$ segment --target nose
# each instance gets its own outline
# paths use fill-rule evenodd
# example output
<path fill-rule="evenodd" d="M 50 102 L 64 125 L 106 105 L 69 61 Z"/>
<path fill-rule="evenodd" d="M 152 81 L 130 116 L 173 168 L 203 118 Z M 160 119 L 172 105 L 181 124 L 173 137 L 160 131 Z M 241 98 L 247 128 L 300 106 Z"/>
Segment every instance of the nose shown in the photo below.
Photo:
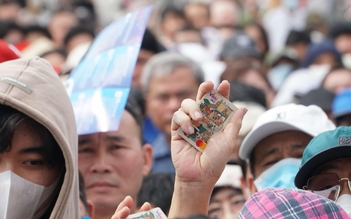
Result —
<path fill-rule="evenodd" d="M 223 219 L 231 219 L 236 218 L 234 212 L 232 210 L 231 205 L 229 201 L 225 201 L 227 202 L 223 203 Z"/>
<path fill-rule="evenodd" d="M 110 173 L 112 170 L 112 168 L 109 162 L 108 157 L 106 153 L 98 153 L 95 158 L 96 159 L 92 159 L 93 165 L 92 163 L 91 170 L 94 173 L 100 173 L 98 174 L 106 173 Z"/>

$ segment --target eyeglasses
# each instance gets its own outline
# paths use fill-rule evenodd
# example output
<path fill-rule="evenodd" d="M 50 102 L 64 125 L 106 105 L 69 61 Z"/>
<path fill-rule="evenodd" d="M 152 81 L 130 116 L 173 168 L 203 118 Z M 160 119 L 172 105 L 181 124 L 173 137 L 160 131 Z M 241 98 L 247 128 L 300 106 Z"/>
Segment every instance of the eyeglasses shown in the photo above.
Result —
<path fill-rule="evenodd" d="M 343 181 L 347 181 L 347 184 L 350 191 L 351 191 L 351 173 L 348 178 L 339 178 L 337 174 L 333 173 L 326 173 L 324 174 L 320 174 L 312 177 L 307 181 L 307 185 L 302 187 L 304 188 L 303 189 L 312 191 L 312 192 L 323 196 L 335 201 L 339 196 L 340 194 L 341 186 L 341 182 Z"/>

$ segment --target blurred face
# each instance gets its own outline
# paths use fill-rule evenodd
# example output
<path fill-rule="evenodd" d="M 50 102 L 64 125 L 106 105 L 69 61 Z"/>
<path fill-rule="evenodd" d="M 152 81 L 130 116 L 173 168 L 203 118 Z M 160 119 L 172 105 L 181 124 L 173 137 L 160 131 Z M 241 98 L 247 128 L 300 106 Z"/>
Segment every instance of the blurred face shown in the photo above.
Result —
<path fill-rule="evenodd" d="M 236 5 L 232 1 L 226 0 L 220 0 L 213 3 L 212 4 L 210 10 L 211 10 L 210 15 L 211 13 L 211 23 L 214 27 L 229 26 L 235 26 L 237 23 L 238 16 L 237 15 L 237 10 L 238 12 Z"/>
<path fill-rule="evenodd" d="M 185 15 L 186 17 L 190 22 L 194 28 L 199 29 L 208 26 L 209 22 L 209 13 L 208 9 L 206 5 L 198 4 L 188 4 L 185 8 Z"/>
<path fill-rule="evenodd" d="M 246 26 L 244 30 L 245 34 L 246 34 L 252 39 L 255 41 L 256 49 L 262 54 L 266 52 L 267 50 L 268 49 L 261 32 L 260 31 L 257 27 L 253 25 L 248 25 L 250 26 Z"/>
<path fill-rule="evenodd" d="M 61 12 L 54 15 L 53 16 L 48 26 L 48 29 L 52 36 L 53 40 L 57 47 L 62 46 L 63 42 L 63 40 L 65 36 L 71 27 L 75 26 L 78 22 L 77 18 L 72 13 L 68 12 Z"/>
<path fill-rule="evenodd" d="M 13 172 L 23 178 L 31 182 L 42 186 L 47 187 L 51 185 L 55 182 L 59 175 L 59 174 L 63 167 L 58 164 L 51 166 L 46 162 L 44 155 L 44 147 L 50 147 L 46 141 L 42 136 L 42 133 L 37 130 L 33 125 L 33 121 L 25 120 L 16 127 L 13 135 L 11 149 L 7 151 L 0 153 L 0 173 L 9 170 Z"/>
<path fill-rule="evenodd" d="M 138 55 L 137 62 L 134 69 L 132 80 L 132 84 L 140 89 L 141 89 L 141 87 L 140 78 L 145 65 L 147 62 L 154 54 L 153 52 L 144 49 L 140 49 L 140 51 Z"/>
<path fill-rule="evenodd" d="M 214 217 L 218 219 L 228 219 L 237 218 L 239 212 L 245 202 L 245 199 L 240 190 L 236 190 L 232 188 L 228 187 L 224 187 L 220 189 L 211 197 L 209 206 L 208 215 L 210 218 Z"/>
<path fill-rule="evenodd" d="M 350 87 L 351 87 L 351 71 L 346 69 L 337 69 L 327 75 L 324 81 L 323 86 L 324 88 L 329 90 L 337 94 L 338 93 L 344 89 Z"/>
<path fill-rule="evenodd" d="M 327 65 L 331 67 L 333 67 L 337 65 L 338 65 L 339 62 L 338 61 L 334 55 L 330 53 L 323 53 L 321 54 L 316 58 L 312 64 L 317 65 Z"/>
<path fill-rule="evenodd" d="M 191 71 L 188 67 L 178 67 L 172 71 L 170 75 L 158 76 L 156 75 L 151 78 L 149 85 L 149 91 L 146 98 L 146 105 L 148 114 L 153 122 L 161 131 L 170 136 L 171 126 L 171 122 L 174 112 L 178 110 L 181 106 L 181 103 L 184 99 L 189 98 L 195 99 L 196 97 L 197 89 L 199 85 L 195 79 Z"/>
<path fill-rule="evenodd" d="M 301 158 L 304 150 L 307 145 L 312 138 L 312 137 L 302 132 L 298 131 L 284 131 L 269 136 L 259 142 L 254 149 L 252 153 L 254 153 L 254 168 L 255 172 L 254 174 L 256 178 L 264 171 L 279 161 L 286 158 Z"/>
<path fill-rule="evenodd" d="M 172 39 L 173 41 L 174 34 L 179 30 L 183 28 L 186 24 L 186 22 L 184 18 L 174 13 L 167 13 L 162 24 L 162 30 L 164 33 L 166 35 Z"/>
<path fill-rule="evenodd" d="M 313 172 L 312 176 L 309 180 L 307 187 L 308 190 L 312 190 L 316 193 L 324 196 L 335 201 L 340 195 L 347 194 L 351 195 L 351 189 L 348 185 L 349 182 L 346 180 L 338 181 L 343 178 L 346 179 L 347 177 L 350 181 L 351 173 L 351 157 L 346 158 L 336 159 L 325 163 L 321 165 Z M 337 186 L 341 186 L 337 189 L 331 189 L 331 188 Z M 326 192 L 330 188 L 330 192 Z"/>
<path fill-rule="evenodd" d="M 53 66 L 60 66 L 64 64 L 66 59 L 63 55 L 57 52 L 53 53 L 51 53 L 47 55 L 41 57 L 43 58 L 49 62 Z"/>
<path fill-rule="evenodd" d="M 118 131 L 91 134 L 79 136 L 79 169 L 83 176 L 86 187 L 86 192 L 88 199 L 92 201 L 96 209 L 95 214 L 100 217 L 105 216 L 111 216 L 114 212 L 117 205 L 129 194 L 135 201 L 141 185 L 143 176 L 148 174 L 152 165 L 152 150 L 150 145 L 146 145 L 142 146 L 141 142 L 140 129 L 136 122 L 130 113 L 124 110 L 121 120 Z"/>
<path fill-rule="evenodd" d="M 350 53 L 351 53 L 351 34 L 342 34 L 336 38 L 335 41 L 335 45 L 337 49 L 341 54 Z"/>

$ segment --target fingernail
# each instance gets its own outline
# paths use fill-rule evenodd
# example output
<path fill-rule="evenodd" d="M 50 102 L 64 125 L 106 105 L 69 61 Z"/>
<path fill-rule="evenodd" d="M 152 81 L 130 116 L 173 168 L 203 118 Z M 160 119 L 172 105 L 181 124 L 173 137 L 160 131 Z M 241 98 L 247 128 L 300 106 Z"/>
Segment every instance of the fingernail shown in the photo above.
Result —
<path fill-rule="evenodd" d="M 194 127 L 193 126 L 189 126 L 188 128 L 189 134 L 193 134 L 194 132 Z"/>
<path fill-rule="evenodd" d="M 196 119 L 202 118 L 200 117 L 202 116 L 201 113 L 199 111 L 195 111 L 194 115 Z"/>

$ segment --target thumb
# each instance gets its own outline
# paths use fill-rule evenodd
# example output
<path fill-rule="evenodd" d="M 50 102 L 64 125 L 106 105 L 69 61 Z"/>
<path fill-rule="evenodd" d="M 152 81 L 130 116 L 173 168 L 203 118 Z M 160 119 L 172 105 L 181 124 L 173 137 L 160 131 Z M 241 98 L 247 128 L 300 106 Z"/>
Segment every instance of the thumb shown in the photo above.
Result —
<path fill-rule="evenodd" d="M 244 117 L 248 110 L 245 108 L 239 108 L 232 116 L 229 122 L 223 131 L 225 136 L 226 136 L 229 143 L 230 148 L 231 146 L 231 151 L 233 151 L 235 147 L 235 143 L 242 125 L 242 121 Z"/>

